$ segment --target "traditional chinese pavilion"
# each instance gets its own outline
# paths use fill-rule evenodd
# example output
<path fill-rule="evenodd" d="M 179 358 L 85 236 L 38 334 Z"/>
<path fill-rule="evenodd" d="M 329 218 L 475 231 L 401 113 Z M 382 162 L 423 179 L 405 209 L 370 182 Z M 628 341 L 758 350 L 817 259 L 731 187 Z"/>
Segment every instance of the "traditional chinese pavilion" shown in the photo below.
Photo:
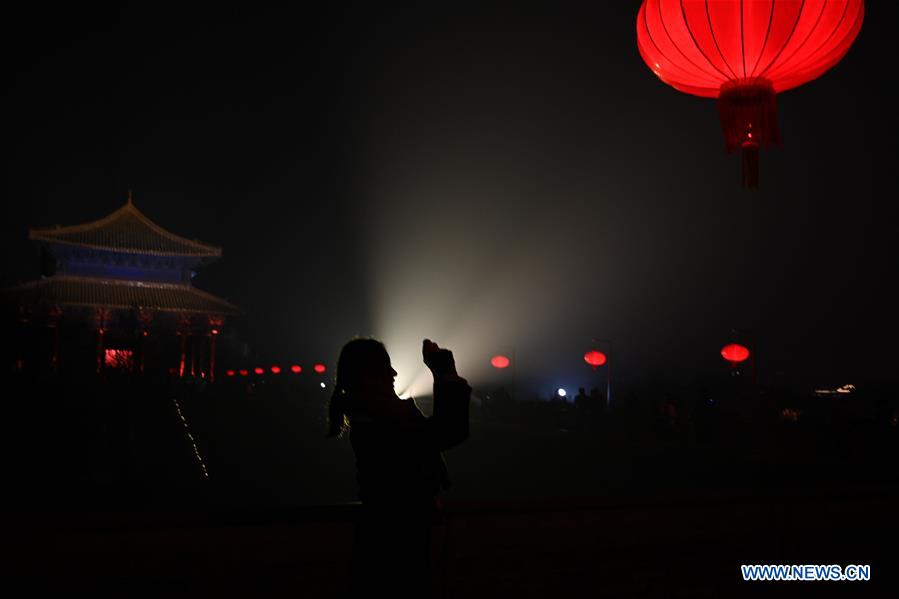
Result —
<path fill-rule="evenodd" d="M 192 279 L 198 269 L 222 256 L 220 248 L 183 238 L 158 226 L 136 208 L 129 193 L 127 204 L 99 221 L 80 225 L 29 230 L 29 238 L 40 247 L 42 278 L 13 287 L 9 292 L 16 311 L 14 362 L 17 370 L 34 373 L 169 375 L 215 380 L 216 342 L 229 318 L 240 313 L 235 305 L 192 286 Z"/>

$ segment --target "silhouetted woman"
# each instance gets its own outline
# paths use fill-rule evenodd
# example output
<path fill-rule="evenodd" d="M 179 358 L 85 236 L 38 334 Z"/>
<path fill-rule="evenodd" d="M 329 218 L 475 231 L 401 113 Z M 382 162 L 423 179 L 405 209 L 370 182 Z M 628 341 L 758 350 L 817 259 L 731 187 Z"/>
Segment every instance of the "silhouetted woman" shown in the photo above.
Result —
<path fill-rule="evenodd" d="M 430 595 L 430 576 L 431 528 L 440 518 L 436 495 L 450 485 L 442 452 L 468 437 L 470 386 L 456 373 L 453 354 L 427 339 L 423 344 L 423 359 L 434 375 L 434 405 L 432 418 L 425 417 L 412 400 L 401 400 L 394 392 L 395 371 L 383 343 L 373 339 L 354 339 L 345 345 L 338 360 L 336 385 L 329 406 L 329 437 L 339 437 L 348 428 L 356 459 L 359 494 L 365 509 L 355 531 L 350 587 L 351 596 L 375 596 L 383 591 L 389 597 Z"/>

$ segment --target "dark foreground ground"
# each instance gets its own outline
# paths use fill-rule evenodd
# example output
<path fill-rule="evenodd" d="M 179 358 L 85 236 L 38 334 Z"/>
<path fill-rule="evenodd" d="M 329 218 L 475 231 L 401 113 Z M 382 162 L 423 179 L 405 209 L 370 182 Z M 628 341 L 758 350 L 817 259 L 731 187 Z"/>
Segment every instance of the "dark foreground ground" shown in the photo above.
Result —
<path fill-rule="evenodd" d="M 898 587 L 896 538 L 898 489 L 894 487 L 790 492 L 760 492 L 619 498 L 575 498 L 520 502 L 448 502 L 446 524 L 436 528 L 433 554 L 436 597 L 642 597 L 887 596 Z M 359 506 L 347 505 L 322 508 L 219 513 L 140 514 L 83 514 L 77 517 L 43 514 L 6 514 L 2 561 L 14 576 L 5 578 L 5 587 L 19 586 L 19 596 L 102 597 L 341 597 L 345 591 L 353 519 Z M 872 582 L 829 582 L 753 583 L 741 581 L 739 565 L 756 563 L 871 564 Z"/>
<path fill-rule="evenodd" d="M 819 412 L 799 403 L 801 419 L 680 412 L 678 419 L 659 418 L 653 408 L 587 419 L 566 407 L 538 406 L 494 415 L 475 407 L 470 440 L 446 455 L 455 485 L 445 498 L 447 523 L 436 528 L 433 551 L 435 595 L 441 597 L 599 597 L 891 596 L 899 581 L 896 541 L 899 497 L 895 427 L 865 411 Z M 307 389 L 243 395 L 133 389 L 111 393 L 69 387 L 51 389 L 27 402 L 5 402 L 3 534 L 4 596 L 339 597 L 345 592 L 354 518 L 358 517 L 349 443 L 322 438 L 323 398 Z M 740 564 L 871 564 L 871 582 L 750 583 L 741 581 Z"/>

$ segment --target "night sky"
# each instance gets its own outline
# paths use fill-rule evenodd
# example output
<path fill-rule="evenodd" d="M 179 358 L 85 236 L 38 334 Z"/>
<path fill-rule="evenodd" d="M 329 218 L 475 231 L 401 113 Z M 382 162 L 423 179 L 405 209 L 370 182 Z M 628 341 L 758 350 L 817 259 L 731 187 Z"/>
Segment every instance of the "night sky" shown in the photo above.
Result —
<path fill-rule="evenodd" d="M 761 380 L 778 384 L 808 386 L 897 379 L 897 260 L 895 101 L 895 2 L 868 2 L 864 26 L 849 54 L 825 76 L 778 97 L 783 147 L 762 154 L 760 191 L 740 189 L 740 157 L 725 154 L 714 101 L 683 94 L 659 82 L 638 56 L 635 37 L 636 2 L 548 3 L 537 8 L 462 7 L 344 8 L 326 12 L 133 8 L 89 12 L 36 10 L 7 15 L 5 20 L 7 191 L 2 222 L 3 286 L 38 277 L 38 254 L 27 238 L 28 227 L 77 224 L 99 219 L 122 205 L 132 189 L 136 206 L 158 224 L 177 234 L 223 247 L 223 258 L 199 273 L 195 285 L 239 304 L 246 312 L 244 333 L 261 359 L 333 362 L 341 344 L 355 334 L 384 338 L 405 387 L 418 375 L 420 339 L 428 336 L 455 350 L 462 374 L 484 382 L 492 353 L 515 354 L 518 375 L 546 388 L 592 383 L 581 356 L 595 338 L 610 339 L 619 380 L 688 382 L 722 372 L 719 350 L 734 328 L 755 351 Z"/>

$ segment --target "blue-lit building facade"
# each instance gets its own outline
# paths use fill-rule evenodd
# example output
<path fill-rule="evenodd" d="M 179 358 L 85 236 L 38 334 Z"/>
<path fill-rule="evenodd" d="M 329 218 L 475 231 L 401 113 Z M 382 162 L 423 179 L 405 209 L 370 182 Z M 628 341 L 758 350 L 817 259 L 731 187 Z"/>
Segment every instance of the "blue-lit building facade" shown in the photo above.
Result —
<path fill-rule="evenodd" d="M 241 312 L 234 304 L 194 287 L 191 280 L 199 269 L 222 256 L 220 248 L 176 235 L 158 226 L 137 209 L 130 197 L 124 206 L 98 221 L 80 225 L 29 230 L 29 238 L 40 252 L 41 278 L 18 285 L 6 291 L 7 306 L 12 312 L 12 343 L 7 345 L 9 366 L 18 373 L 35 375 L 192 377 L 211 381 L 215 379 L 217 347 L 230 319 Z"/>

